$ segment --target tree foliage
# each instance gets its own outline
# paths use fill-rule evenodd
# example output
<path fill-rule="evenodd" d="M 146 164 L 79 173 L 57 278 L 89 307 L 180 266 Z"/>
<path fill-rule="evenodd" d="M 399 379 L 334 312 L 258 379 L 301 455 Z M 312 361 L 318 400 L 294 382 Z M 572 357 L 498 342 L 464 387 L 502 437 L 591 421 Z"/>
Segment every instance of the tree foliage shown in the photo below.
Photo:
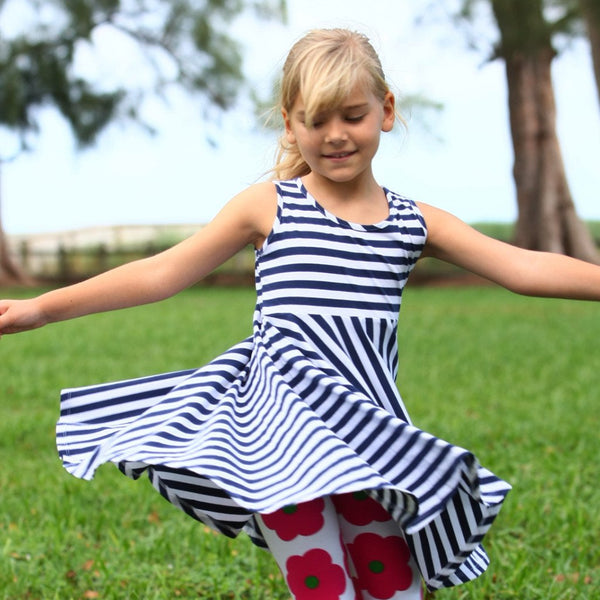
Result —
<path fill-rule="evenodd" d="M 38 130 L 36 115 L 41 107 L 54 106 L 68 122 L 78 143 L 83 146 L 93 143 L 100 131 L 117 118 L 139 119 L 140 98 L 147 93 L 164 93 L 169 87 L 176 86 L 188 91 L 202 94 L 209 105 L 224 109 L 230 107 L 243 80 L 241 46 L 227 31 L 233 20 L 243 12 L 253 9 L 261 17 L 282 16 L 285 6 L 283 0 L 265 0 L 250 2 L 234 0 L 27 0 L 3 0 L 0 4 L 0 22 L 4 12 L 20 10 L 32 25 L 12 36 L 0 29 L 0 123 L 18 133 L 24 143 L 28 134 Z M 154 71 L 154 81 L 149 89 L 141 90 L 122 85 L 107 87 L 105 83 L 91 80 L 75 68 L 77 54 L 86 46 L 94 46 L 96 34 L 102 29 L 109 29 L 134 41 L 142 52 L 146 63 Z"/>
<path fill-rule="evenodd" d="M 39 130 L 38 116 L 41 109 L 49 107 L 56 108 L 68 123 L 79 147 L 92 146 L 102 130 L 114 121 L 127 119 L 143 123 L 139 109 L 146 94 L 165 94 L 173 87 L 200 94 L 205 100 L 205 107 L 229 108 L 234 102 L 244 78 L 242 68 L 242 47 L 230 34 L 230 27 L 235 18 L 251 10 L 261 19 L 285 17 L 285 0 L 93 0 L 0 0 L 0 125 L 16 133 L 22 150 L 27 148 L 29 138 Z M 108 30 L 131 40 L 144 58 L 145 65 L 153 74 L 152 83 L 145 88 L 130 84 L 116 84 L 97 80 L 77 67 L 77 60 L 83 50 L 94 48 L 100 30 Z M 0 218 L 0 280 L 25 281 L 25 277 L 9 254 Z M 7 18 L 26 25 L 10 32 L 4 24 Z M 0 164 L 13 157 L 0 147 Z"/>
<path fill-rule="evenodd" d="M 579 0 L 579 4 L 582 16 L 585 23 L 587 35 L 591 45 L 592 59 L 596 84 L 598 95 L 598 99 L 600 102 L 600 2 L 597 0 Z"/>

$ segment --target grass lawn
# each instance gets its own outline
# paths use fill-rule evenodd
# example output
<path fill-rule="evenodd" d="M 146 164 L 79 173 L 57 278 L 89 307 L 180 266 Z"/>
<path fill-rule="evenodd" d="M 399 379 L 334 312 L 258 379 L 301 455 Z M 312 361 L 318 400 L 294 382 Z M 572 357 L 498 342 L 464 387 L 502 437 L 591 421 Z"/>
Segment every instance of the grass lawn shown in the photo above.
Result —
<path fill-rule="evenodd" d="M 271 557 L 242 537 L 233 541 L 214 534 L 165 502 L 144 479 L 134 483 L 108 464 L 99 470 L 93 483 L 76 480 L 62 469 L 53 444 L 59 389 L 201 365 L 250 333 L 254 294 L 252 289 L 195 288 L 159 305 L 94 316 L 3 339 L 0 343 L 0 599 L 160 599 L 187 598 L 264 600 L 289 598 Z M 591 303 L 522 298 L 492 287 L 455 289 L 414 288 L 407 291 L 400 321 L 400 389 L 416 424 L 452 442 L 472 449 L 484 464 L 515 487 L 485 544 L 493 561 L 487 574 L 474 583 L 435 594 L 436 599 L 503 600 L 559 600 L 600 598 L 599 509 L 600 505 L 599 426 L 600 307 Z"/>

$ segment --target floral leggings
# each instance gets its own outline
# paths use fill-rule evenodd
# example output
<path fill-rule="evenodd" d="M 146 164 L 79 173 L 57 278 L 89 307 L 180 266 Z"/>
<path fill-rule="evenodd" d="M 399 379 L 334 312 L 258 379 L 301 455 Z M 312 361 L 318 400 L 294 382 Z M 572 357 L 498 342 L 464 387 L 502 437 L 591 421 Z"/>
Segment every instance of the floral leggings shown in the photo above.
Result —
<path fill-rule="evenodd" d="M 420 575 L 400 529 L 381 505 L 364 493 L 360 492 L 315 499 L 305 503 L 285 507 L 273 513 L 260 515 L 258 521 L 263 535 L 286 580 L 294 600 L 419 600 L 423 597 Z"/>

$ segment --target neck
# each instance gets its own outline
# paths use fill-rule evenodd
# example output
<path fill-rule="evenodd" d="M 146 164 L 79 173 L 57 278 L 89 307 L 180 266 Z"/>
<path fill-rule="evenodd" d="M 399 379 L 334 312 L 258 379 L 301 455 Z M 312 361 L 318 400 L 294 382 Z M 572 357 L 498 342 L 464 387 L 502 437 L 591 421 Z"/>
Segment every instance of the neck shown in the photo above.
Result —
<path fill-rule="evenodd" d="M 384 191 L 377 183 L 373 177 L 359 184 L 355 182 L 345 182 L 341 183 L 316 177 L 312 173 L 302 178 L 303 183 L 308 191 L 320 205 L 336 216 L 345 220 L 364 225 L 378 223 L 386 219 L 389 214 L 389 207 Z"/>
<path fill-rule="evenodd" d="M 337 200 L 345 202 L 355 200 L 363 200 L 374 197 L 373 195 L 379 194 L 381 189 L 371 172 L 365 173 L 361 177 L 353 179 L 349 181 L 339 182 L 318 176 L 313 171 L 302 178 L 303 183 L 313 196 L 324 196 L 333 200 Z"/>

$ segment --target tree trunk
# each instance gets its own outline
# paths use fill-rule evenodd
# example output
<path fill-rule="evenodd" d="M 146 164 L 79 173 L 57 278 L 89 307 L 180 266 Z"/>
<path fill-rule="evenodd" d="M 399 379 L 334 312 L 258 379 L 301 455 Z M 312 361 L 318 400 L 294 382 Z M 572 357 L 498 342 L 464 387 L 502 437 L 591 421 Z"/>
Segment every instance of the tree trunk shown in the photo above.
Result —
<path fill-rule="evenodd" d="M 600 256 L 589 231 L 577 215 L 568 184 L 556 129 L 556 108 L 551 73 L 551 67 L 555 54 L 542 13 L 540 1 L 523 3 L 516 0 L 494 0 L 493 7 L 501 34 L 498 55 L 505 60 L 508 89 L 510 123 L 514 154 L 514 176 L 517 192 L 518 216 L 514 242 L 521 247 L 570 255 L 600 265 Z"/>
<path fill-rule="evenodd" d="M 3 226 L 1 216 L 1 197 L 0 199 L 0 285 L 15 285 L 13 284 L 27 285 L 32 283 L 31 277 L 27 276 L 12 258 L 9 251 L 6 235 Z M 0 160 L 0 167 L 3 165 Z M 1 185 L 1 177 L 0 180 Z"/>
<path fill-rule="evenodd" d="M 586 27 L 588 37 L 590 42 L 594 72 L 599 102 L 600 100 L 600 2 L 597 0 L 579 0 L 581 11 Z"/>

